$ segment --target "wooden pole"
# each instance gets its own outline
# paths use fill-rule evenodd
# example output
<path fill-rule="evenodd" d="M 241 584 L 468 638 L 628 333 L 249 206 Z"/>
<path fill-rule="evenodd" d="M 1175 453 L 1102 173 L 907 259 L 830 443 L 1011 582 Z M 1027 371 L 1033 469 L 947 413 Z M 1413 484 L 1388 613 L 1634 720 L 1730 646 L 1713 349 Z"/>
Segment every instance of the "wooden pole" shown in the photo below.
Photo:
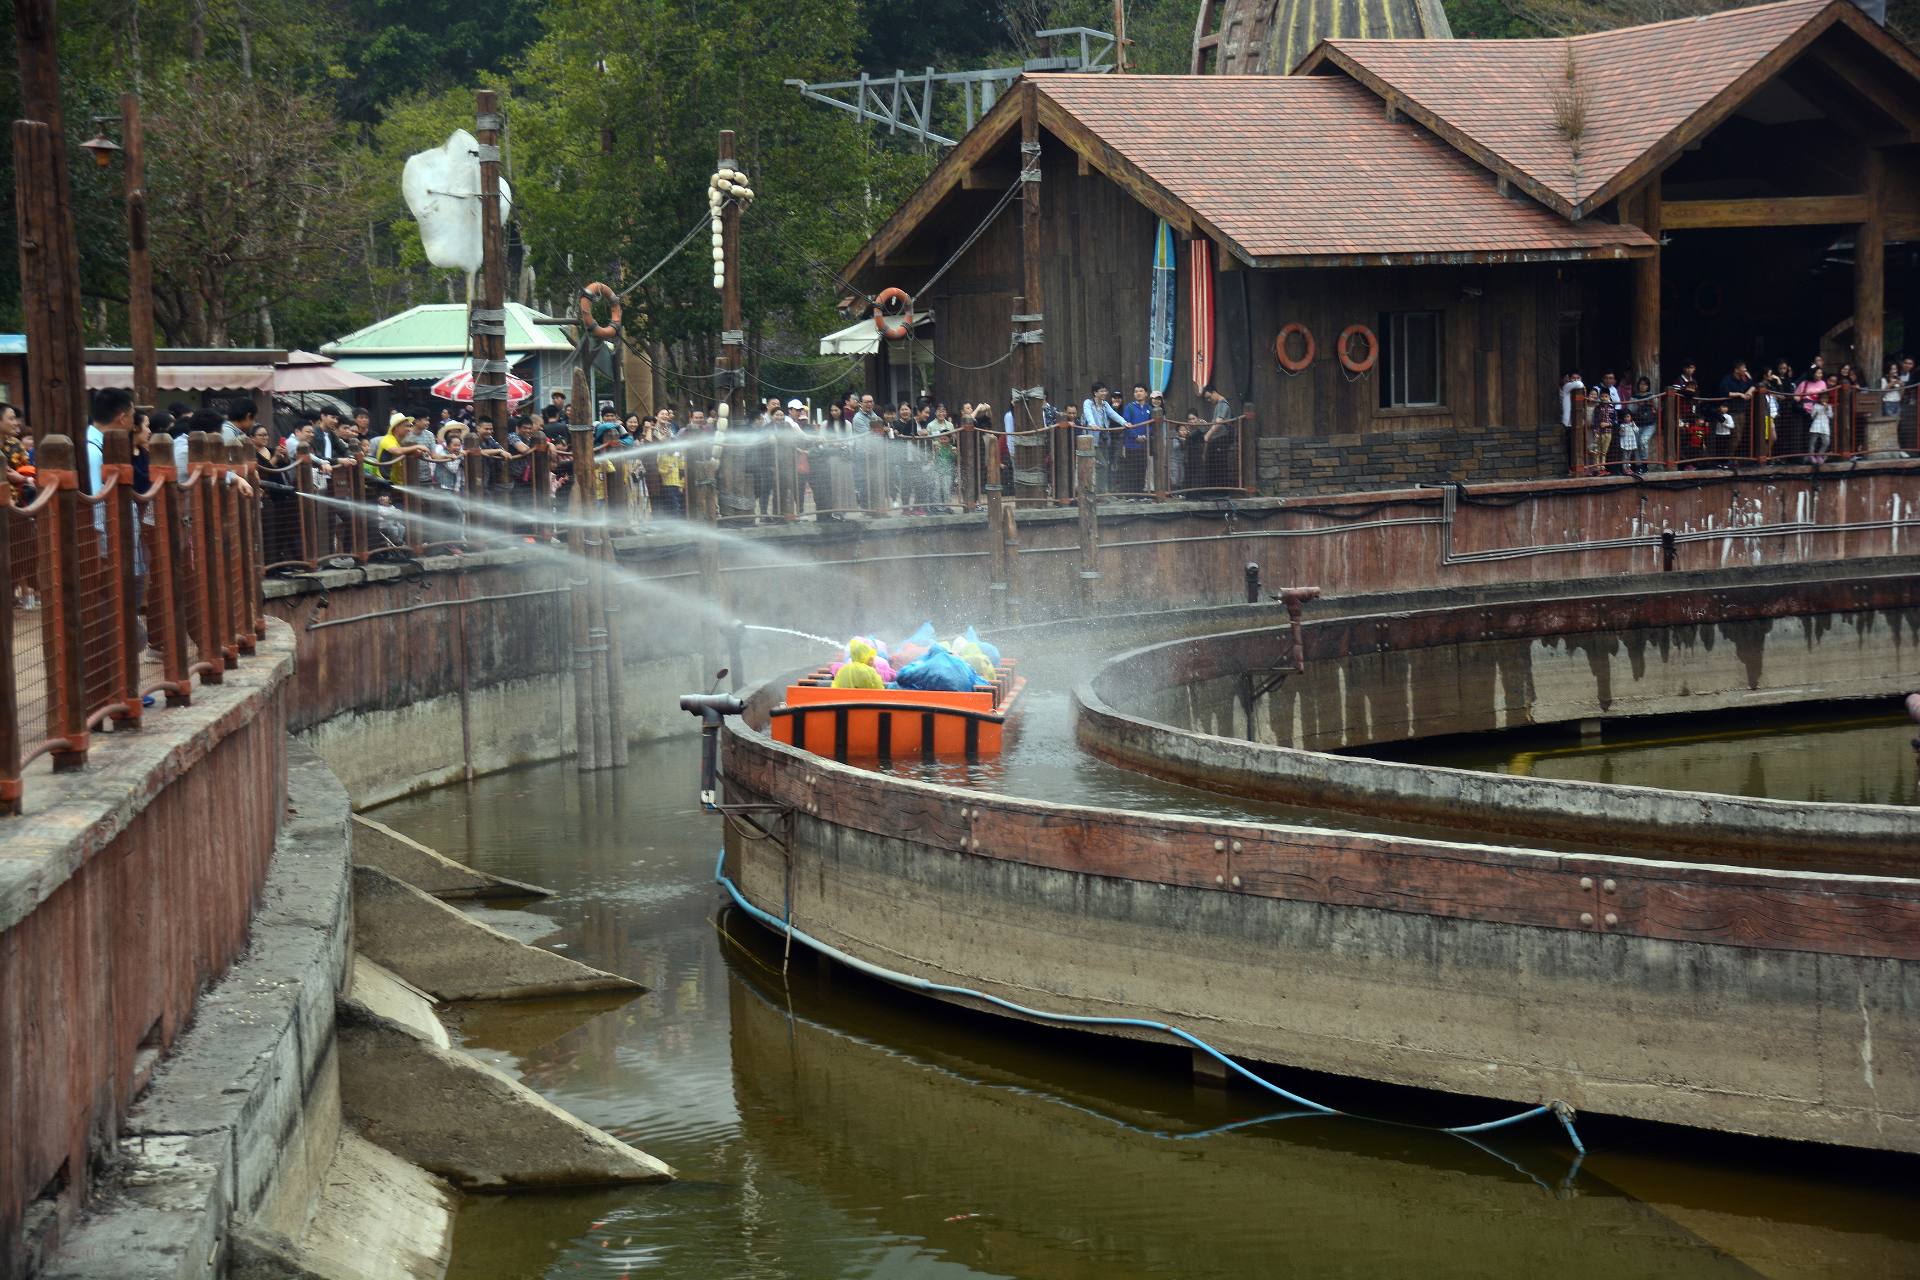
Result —
<path fill-rule="evenodd" d="M 744 329 L 739 250 L 740 242 L 741 208 L 737 201 L 727 200 L 721 212 L 724 274 L 721 290 L 722 328 L 716 366 L 715 397 L 727 406 L 726 425 L 730 431 L 749 429 L 743 417 L 745 376 Z M 722 518 L 739 509 L 752 516 L 755 508 L 745 465 L 746 457 L 737 446 L 728 447 L 723 444 L 718 459 L 719 513 Z M 719 130 L 716 167 L 735 168 L 736 146 L 734 130 Z"/>
<path fill-rule="evenodd" d="M 504 330 L 505 254 L 499 205 L 500 187 L 500 143 L 504 122 L 499 112 L 497 91 L 485 89 L 476 92 L 476 136 L 479 146 L 479 194 L 481 209 L 483 262 L 480 277 L 480 305 L 471 312 L 475 378 L 474 399 L 476 414 L 492 424 L 496 441 L 506 439 L 506 352 Z"/>
<path fill-rule="evenodd" d="M 1862 185 L 1868 204 L 1868 219 L 1856 227 L 1854 261 L 1854 350 L 1856 371 L 1867 386 L 1874 385 L 1884 368 L 1886 200 L 1884 151 L 1870 146 L 1863 156 Z"/>
<path fill-rule="evenodd" d="M 54 522 L 49 537 L 43 539 L 40 572 L 43 611 L 43 656 L 46 662 L 48 699 L 47 737 L 65 739 L 65 746 L 51 754 L 55 771 L 78 770 L 86 764 L 88 737 L 82 647 L 83 600 L 79 574 L 80 469 L 74 442 L 63 433 L 43 437 L 36 453 L 39 486 L 54 490 L 54 498 L 41 518 Z M 89 519 L 86 536 L 96 536 Z"/>
<path fill-rule="evenodd" d="M 114 659 L 113 691 L 124 708 L 113 717 L 119 729 L 139 729 L 142 709 L 139 687 L 139 627 L 135 603 L 138 591 L 135 570 L 135 545 L 139 512 L 134 496 L 131 436 L 127 431 L 103 426 L 102 485 L 106 505 L 105 538 L 102 555 L 112 580 Z"/>
<path fill-rule="evenodd" d="M 0 608 L 5 608 L 4 621 L 0 621 L 0 815 L 17 815 L 21 812 L 23 793 L 20 777 L 21 741 L 16 682 L 14 627 L 16 612 L 11 571 L 12 555 L 10 544 L 14 521 L 10 511 L 13 496 L 11 486 L 0 482 Z"/>
<path fill-rule="evenodd" d="M 1075 440 L 1075 459 L 1078 476 L 1079 552 L 1078 601 L 1083 616 L 1091 614 L 1100 576 L 1098 567 L 1099 545 L 1098 493 L 1094 478 L 1097 463 L 1092 436 L 1083 434 Z"/>
<path fill-rule="evenodd" d="M 1016 340 L 1019 344 L 1019 383 L 1015 399 L 1015 423 L 1021 430 L 1041 433 L 1044 427 L 1044 345 L 1039 339 L 1045 324 L 1041 213 L 1041 147 L 1036 88 L 1028 82 L 1017 87 L 1022 94 L 1021 191 L 1022 215 L 1022 315 L 1029 318 L 1019 323 Z M 1043 492 L 1033 494 L 1021 493 L 1019 497 L 1045 497 Z M 1035 434 L 1028 439 L 1044 440 L 1045 434 Z"/>
<path fill-rule="evenodd" d="M 989 545 L 990 597 L 990 612 L 996 627 L 1010 622 L 1009 585 L 1010 558 L 1007 545 L 1005 516 L 1008 511 L 1002 490 L 1002 469 L 998 440 L 987 439 L 982 442 L 987 451 L 985 486 L 987 517 L 986 528 Z"/>
<path fill-rule="evenodd" d="M 124 160 L 126 167 L 126 192 L 129 262 L 129 315 L 135 404 L 149 408 L 157 405 L 159 397 L 152 276 L 148 242 L 147 215 L 147 195 L 144 184 L 144 144 L 140 97 L 130 91 L 121 96 Z"/>
<path fill-rule="evenodd" d="M 28 342 L 27 373 L 29 412 L 42 432 L 64 433 L 83 430 L 89 419 L 84 370 L 77 260 L 73 253 L 71 210 L 62 193 L 66 182 L 60 138 L 51 124 L 20 119 L 13 124 L 17 240 L 21 285 L 21 303 Z M 82 466 L 76 474 L 83 493 L 91 490 L 88 469 Z M 23 75 L 27 61 L 25 37 L 21 32 Z"/>
<path fill-rule="evenodd" d="M 572 431 L 573 473 L 571 508 L 567 537 L 569 555 L 566 584 L 569 589 L 570 627 L 573 649 L 573 686 L 575 715 L 576 767 L 583 772 L 598 768 L 595 752 L 593 693 L 593 664 L 590 646 L 590 596 L 591 578 L 585 558 L 585 523 L 589 507 L 592 481 L 591 432 L 576 428 Z"/>
<path fill-rule="evenodd" d="M 46 432 L 80 432 L 88 420 L 78 256 L 71 212 L 73 207 L 61 105 L 56 0 L 14 0 L 16 50 L 20 76 L 23 120 L 14 122 L 17 237 L 21 262 L 21 292 L 28 342 L 28 384 L 31 416 Z M 89 469 L 82 465 L 76 472 L 82 492 L 90 490 Z"/>
<path fill-rule="evenodd" d="M 1655 241 L 1654 251 L 1650 256 L 1633 260 L 1632 277 L 1631 352 L 1636 377 L 1646 377 L 1655 389 L 1664 385 L 1660 368 L 1661 348 L 1661 260 L 1663 251 L 1660 247 L 1662 216 L 1661 176 L 1657 173 L 1647 179 L 1634 203 L 1637 224 Z"/>

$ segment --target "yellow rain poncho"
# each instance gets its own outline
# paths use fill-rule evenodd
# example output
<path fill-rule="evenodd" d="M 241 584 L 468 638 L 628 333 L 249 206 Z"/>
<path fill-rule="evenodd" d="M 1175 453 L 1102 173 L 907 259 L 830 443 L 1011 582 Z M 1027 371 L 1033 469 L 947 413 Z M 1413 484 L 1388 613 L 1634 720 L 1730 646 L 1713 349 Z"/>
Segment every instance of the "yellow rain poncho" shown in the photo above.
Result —
<path fill-rule="evenodd" d="M 839 689 L 881 689 L 885 687 L 884 682 L 873 665 L 877 652 L 870 643 L 860 639 L 854 639 L 849 646 L 849 660 L 835 675 L 832 687 Z"/>

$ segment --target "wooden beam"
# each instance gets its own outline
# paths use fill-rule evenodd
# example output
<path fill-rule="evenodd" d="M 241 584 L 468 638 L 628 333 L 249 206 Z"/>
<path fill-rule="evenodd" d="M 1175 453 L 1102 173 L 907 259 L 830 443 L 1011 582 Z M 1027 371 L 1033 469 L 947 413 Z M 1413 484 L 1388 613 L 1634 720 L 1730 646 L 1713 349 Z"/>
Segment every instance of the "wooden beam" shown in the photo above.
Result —
<path fill-rule="evenodd" d="M 958 188 L 964 191 L 984 191 L 1003 192 L 1017 180 L 1018 172 L 1016 168 L 1002 165 L 979 165 L 969 167 L 963 171 Z"/>
<path fill-rule="evenodd" d="M 1836 196 L 1751 198 L 1747 199 L 1667 201 L 1663 207 L 1663 225 L 1666 230 L 1707 228 L 1774 227 L 1837 224 L 1856 224 L 1867 220 L 1870 198 L 1862 193 Z"/>
<path fill-rule="evenodd" d="M 1662 234 L 1665 216 L 1660 174 L 1655 173 L 1640 189 L 1630 203 L 1632 220 L 1656 242 L 1655 251 L 1646 257 L 1635 260 L 1632 267 L 1631 355 L 1636 377 L 1647 377 L 1656 389 L 1662 386 L 1660 363 L 1661 347 L 1661 253 L 1657 246 Z"/>
<path fill-rule="evenodd" d="M 1886 207 L 1884 154 L 1873 147 L 1864 152 L 1861 178 L 1866 189 L 1867 215 L 1856 229 L 1854 260 L 1854 352 L 1856 369 L 1864 383 L 1871 386 L 1882 370 L 1884 352 Z"/>
<path fill-rule="evenodd" d="M 1913 85 L 1895 84 L 1883 73 L 1872 56 L 1845 58 L 1827 45 L 1815 45 L 1808 50 L 1806 61 L 1830 74 L 1846 91 L 1895 123 L 1902 132 L 1904 141 L 1920 141 L 1920 111 L 1907 106 L 1902 97 L 1914 94 Z"/>
<path fill-rule="evenodd" d="M 921 185 L 903 202 L 839 274 L 851 282 L 877 258 L 885 258 L 899 247 L 961 181 L 965 172 L 979 164 L 1021 120 L 1021 99 L 1035 91 L 1031 83 L 1022 79 L 1006 92 L 977 126 L 953 148 Z"/>
<path fill-rule="evenodd" d="M 1767 82 L 1778 75 L 1836 26 L 1844 26 L 1877 52 L 1900 67 L 1911 77 L 1920 78 L 1920 57 L 1876 24 L 1853 3 L 1833 3 L 1826 7 L 1666 136 L 1582 202 L 1571 216 L 1585 216 L 1661 169 L 1689 145 L 1719 126 Z"/>
<path fill-rule="evenodd" d="M 1841 80 L 1811 61 L 1803 60 L 1783 73 L 1781 81 L 1832 122 L 1853 133 L 1869 144 L 1897 143 L 1907 139 L 1893 115 L 1880 108 L 1879 104 L 1861 94 L 1856 87 Z"/>

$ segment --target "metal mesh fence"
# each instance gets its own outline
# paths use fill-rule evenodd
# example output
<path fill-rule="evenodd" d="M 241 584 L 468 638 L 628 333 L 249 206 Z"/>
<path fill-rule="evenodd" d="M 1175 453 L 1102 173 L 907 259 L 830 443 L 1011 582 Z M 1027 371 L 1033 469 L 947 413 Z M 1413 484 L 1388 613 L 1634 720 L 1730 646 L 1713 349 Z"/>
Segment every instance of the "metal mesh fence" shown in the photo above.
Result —
<path fill-rule="evenodd" d="M 117 664 L 120 660 L 121 636 L 114 562 L 109 550 L 114 531 L 109 495 L 83 496 L 78 503 L 77 550 L 74 579 L 79 593 L 79 656 L 82 712 L 89 719 L 115 699 Z"/>

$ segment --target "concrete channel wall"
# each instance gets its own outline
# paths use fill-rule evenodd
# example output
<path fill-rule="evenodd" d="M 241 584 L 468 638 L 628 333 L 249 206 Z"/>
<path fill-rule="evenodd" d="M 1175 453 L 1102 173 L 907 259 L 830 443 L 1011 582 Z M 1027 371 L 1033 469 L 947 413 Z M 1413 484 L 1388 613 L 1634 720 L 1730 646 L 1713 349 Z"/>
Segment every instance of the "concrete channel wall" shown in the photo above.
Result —
<path fill-rule="evenodd" d="M 285 691 L 294 660 L 294 636 L 277 623 L 222 685 L 195 689 L 192 705 L 149 715 L 143 732 L 98 736 L 84 772 L 33 776 L 23 817 L 0 822 L 0 1247 L 0 1275 L 22 1274 L 33 1259 L 54 1245 L 90 1191 L 100 1156 L 113 1152 L 130 1105 L 191 1020 L 202 991 L 244 948 L 287 807 Z"/>
<path fill-rule="evenodd" d="M 1707 590 L 1551 594 L 1520 602 L 1361 615 L 1307 622 L 1301 630 L 1306 670 L 1295 672 L 1288 628 L 1261 628 L 1154 645 L 1115 657 L 1077 691 L 1077 734 L 1083 746 L 1124 765 L 1209 789 L 1469 831 L 1743 863 L 1904 875 L 1920 842 L 1920 810 L 1901 806 L 1796 803 L 1414 765 L 1329 752 L 1415 738 L 1579 721 L 1849 698 L 1895 698 L 1920 685 L 1920 578 L 1909 561 L 1892 561 L 1826 580 L 1781 581 L 1769 570 L 1730 571 Z"/>
<path fill-rule="evenodd" d="M 724 625 L 735 618 L 840 637 L 856 629 L 907 632 L 925 618 L 992 626 L 1225 604 L 1242 597 L 1245 566 L 1259 564 L 1265 586 L 1311 585 L 1338 596 L 1664 573 L 1661 530 L 1676 532 L 1672 567 L 1679 571 L 1865 560 L 1920 548 L 1920 462 L 1891 461 L 1823 472 L 1783 471 L 1756 478 L 1703 471 L 1678 480 L 1584 479 L 1227 503 L 1107 504 L 1086 578 L 1076 511 L 1021 512 L 1009 591 L 992 591 L 982 515 L 831 522 L 707 533 L 667 525 L 619 544 L 628 735 L 639 741 L 683 728 L 673 700 L 731 662 Z M 290 697 L 289 721 L 341 775 L 359 805 L 479 773 L 571 753 L 573 715 L 565 563 L 543 548 L 511 548 L 269 581 L 267 611 L 296 629 L 302 658 Z M 748 643 L 745 666 L 758 672 L 793 663 L 795 649 Z M 718 576 L 707 583 L 700 546 L 717 537 Z M 1006 618 L 995 617 L 996 595 L 1010 596 Z"/>
<path fill-rule="evenodd" d="M 792 814 L 789 845 L 728 836 L 725 868 L 754 906 L 865 963 L 1065 1015 L 1175 1022 L 1236 1057 L 1528 1105 L 1559 1101 L 1587 1110 L 1758 1135 L 1920 1152 L 1920 881 L 1577 854 L 1035 802 L 875 773 L 774 743 L 763 730 L 774 691 L 763 689 L 723 736 L 727 801 L 780 806 Z M 1177 1043 L 1152 1028 L 1117 1024 L 1105 1033 Z M 1451 1124 L 1494 1118 L 1485 1105 L 1454 1111 Z M 961 994 L 940 997 L 1008 1017 L 1007 1010 Z"/>

